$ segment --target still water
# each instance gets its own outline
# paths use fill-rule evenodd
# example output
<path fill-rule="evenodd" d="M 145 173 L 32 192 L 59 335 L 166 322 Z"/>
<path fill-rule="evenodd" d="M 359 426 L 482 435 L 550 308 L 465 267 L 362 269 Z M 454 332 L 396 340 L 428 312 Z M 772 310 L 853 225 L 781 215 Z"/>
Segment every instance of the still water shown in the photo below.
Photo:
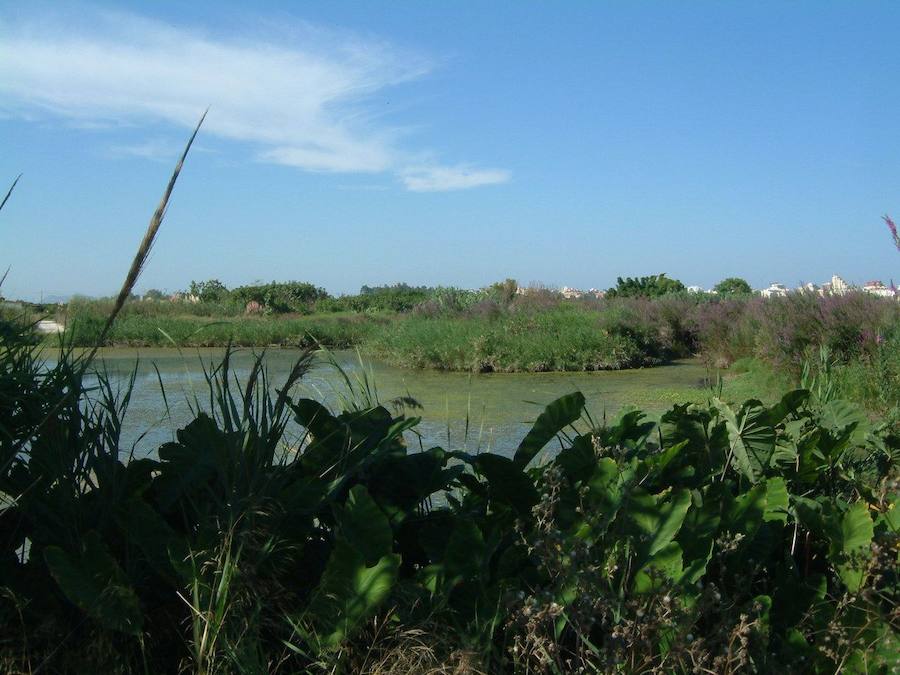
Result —
<path fill-rule="evenodd" d="M 418 428 L 419 438 L 411 435 L 407 440 L 414 447 L 439 445 L 444 448 L 489 451 L 510 456 L 545 405 L 560 396 L 580 389 L 587 398 L 589 412 L 597 422 L 613 416 L 626 407 L 637 405 L 654 417 L 672 404 L 663 397 L 654 397 L 654 392 L 704 388 L 708 371 L 699 361 L 683 361 L 657 368 L 587 373 L 468 374 L 400 369 L 374 361 L 361 361 L 355 352 L 333 352 L 332 357 L 354 383 L 366 376 L 377 390 L 378 399 L 385 404 L 398 397 L 411 396 L 423 406 L 407 413 L 423 418 Z M 207 409 L 209 396 L 204 371 L 220 363 L 224 350 L 108 349 L 99 353 L 97 363 L 117 386 L 123 386 L 137 368 L 134 388 L 123 426 L 122 449 L 135 448 L 135 456 L 153 455 L 161 443 L 174 439 L 174 431 L 192 420 L 191 403 L 197 401 Z M 323 357 L 317 357 L 314 367 L 293 390 L 292 395 L 315 398 L 335 409 L 347 391 L 347 384 L 338 370 Z M 289 349 L 272 349 L 265 356 L 272 384 L 278 389 L 300 353 Z M 239 381 L 245 382 L 255 355 L 250 350 L 238 351 L 232 356 L 232 371 Z"/>

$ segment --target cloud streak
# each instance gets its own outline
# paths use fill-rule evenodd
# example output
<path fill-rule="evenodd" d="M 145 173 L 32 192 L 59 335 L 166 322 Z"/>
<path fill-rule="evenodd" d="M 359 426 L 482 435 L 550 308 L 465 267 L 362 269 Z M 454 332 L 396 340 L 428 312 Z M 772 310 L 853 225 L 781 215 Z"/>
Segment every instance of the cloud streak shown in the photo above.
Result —
<path fill-rule="evenodd" d="M 405 169 L 401 175 L 402 181 L 408 190 L 418 192 L 427 192 L 460 190 L 487 185 L 500 184 L 508 181 L 510 176 L 508 171 L 496 169 L 475 169 L 465 166 L 431 166 Z"/>
<path fill-rule="evenodd" d="M 203 131 L 223 139 L 248 143 L 258 160 L 318 172 L 363 173 L 393 173 L 410 190 L 462 189 L 508 180 L 506 171 L 434 166 L 424 169 L 409 166 L 413 153 L 400 148 L 399 139 L 405 130 L 387 125 L 374 111 L 381 108 L 373 102 L 392 88 L 427 75 L 433 66 L 430 60 L 379 41 L 301 24 L 275 42 L 269 30 L 263 39 L 212 36 L 198 29 L 177 28 L 129 14 L 89 11 L 77 17 L 57 15 L 34 17 L 29 21 L 0 22 L 0 109 L 18 116 L 49 114 L 79 125 L 127 124 L 137 126 L 159 123 L 191 128 L 202 109 L 212 107 Z M 160 149 L 151 141 L 117 149 L 136 156 L 158 157 Z M 419 147 L 414 154 L 428 153 Z"/>

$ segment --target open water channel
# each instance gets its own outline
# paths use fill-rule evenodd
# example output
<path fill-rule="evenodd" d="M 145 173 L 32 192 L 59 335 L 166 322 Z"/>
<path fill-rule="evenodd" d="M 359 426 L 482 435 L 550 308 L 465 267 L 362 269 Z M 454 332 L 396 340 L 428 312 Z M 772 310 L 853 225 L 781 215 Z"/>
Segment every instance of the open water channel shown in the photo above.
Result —
<path fill-rule="evenodd" d="M 689 360 L 649 369 L 584 373 L 471 374 L 400 369 L 374 361 L 361 362 L 356 352 L 336 352 L 331 355 L 354 383 L 365 377 L 374 384 L 379 400 L 385 404 L 398 397 L 411 396 L 423 406 L 406 413 L 423 418 L 417 429 L 423 446 L 486 451 L 510 455 L 545 405 L 560 396 L 579 389 L 586 396 L 589 412 L 597 422 L 614 416 L 624 408 L 636 405 L 654 417 L 672 404 L 653 392 L 705 388 L 708 372 L 701 362 Z M 166 349 L 105 349 L 98 356 L 97 365 L 104 368 L 115 385 L 123 386 L 137 367 L 135 385 L 123 427 L 122 450 L 135 446 L 135 456 L 153 455 L 160 444 L 173 439 L 175 430 L 193 419 L 189 402 L 198 401 L 206 409 L 209 398 L 204 372 L 222 361 L 223 349 L 184 350 Z M 292 395 L 315 398 L 338 410 L 342 395 L 348 394 L 345 379 L 325 358 L 317 357 L 315 365 L 296 387 Z M 300 352 L 288 349 L 272 349 L 265 356 L 272 384 L 279 388 Z M 241 350 L 232 356 L 232 371 L 239 381 L 245 382 L 254 358 L 253 351 Z M 410 435 L 408 441 L 418 447 L 419 439 Z"/>

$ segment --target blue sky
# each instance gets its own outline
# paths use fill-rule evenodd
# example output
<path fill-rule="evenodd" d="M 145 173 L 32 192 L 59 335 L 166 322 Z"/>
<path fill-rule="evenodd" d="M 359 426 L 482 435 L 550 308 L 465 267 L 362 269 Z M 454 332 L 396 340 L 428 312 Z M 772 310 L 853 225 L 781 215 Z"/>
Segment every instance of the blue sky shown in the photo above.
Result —
<path fill-rule="evenodd" d="M 191 126 L 209 104 L 211 111 L 176 191 L 140 288 L 182 289 L 193 279 L 219 278 L 230 286 L 261 280 L 307 279 L 336 293 L 357 291 L 361 285 L 398 282 L 478 287 L 505 277 L 551 285 L 608 287 L 616 277 L 663 273 L 707 287 L 727 276 L 745 276 L 754 286 L 827 280 L 835 272 L 853 282 L 900 277 L 898 259 L 880 215 L 900 212 L 900 4 L 889 2 L 452 2 L 397 2 L 233 3 L 218 1 L 93 4 L 7 3 L 0 7 L 0 183 L 25 174 L 0 218 L 0 266 L 12 265 L 2 291 L 9 297 L 115 292 Z"/>

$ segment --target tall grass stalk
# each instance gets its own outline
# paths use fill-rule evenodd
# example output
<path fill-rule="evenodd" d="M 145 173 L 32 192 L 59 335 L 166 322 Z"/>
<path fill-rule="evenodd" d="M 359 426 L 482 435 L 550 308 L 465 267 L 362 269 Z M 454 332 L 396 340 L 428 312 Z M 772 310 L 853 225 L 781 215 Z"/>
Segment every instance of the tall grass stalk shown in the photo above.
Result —
<path fill-rule="evenodd" d="M 23 174 L 19 174 L 13 181 L 9 188 L 0 205 L 0 209 L 1 211 L 6 204 L 16 186 L 22 175 Z"/>
<path fill-rule="evenodd" d="M 86 361 L 86 365 L 90 364 L 97 350 L 104 342 L 116 318 L 127 300 L 130 296 L 148 258 L 168 207 L 169 201 L 190 149 L 209 110 L 202 115 L 188 141 L 178 161 L 155 211 L 151 218 L 143 238 L 138 248 L 118 295 L 113 309 L 100 333 L 98 342 L 91 351 Z"/>

